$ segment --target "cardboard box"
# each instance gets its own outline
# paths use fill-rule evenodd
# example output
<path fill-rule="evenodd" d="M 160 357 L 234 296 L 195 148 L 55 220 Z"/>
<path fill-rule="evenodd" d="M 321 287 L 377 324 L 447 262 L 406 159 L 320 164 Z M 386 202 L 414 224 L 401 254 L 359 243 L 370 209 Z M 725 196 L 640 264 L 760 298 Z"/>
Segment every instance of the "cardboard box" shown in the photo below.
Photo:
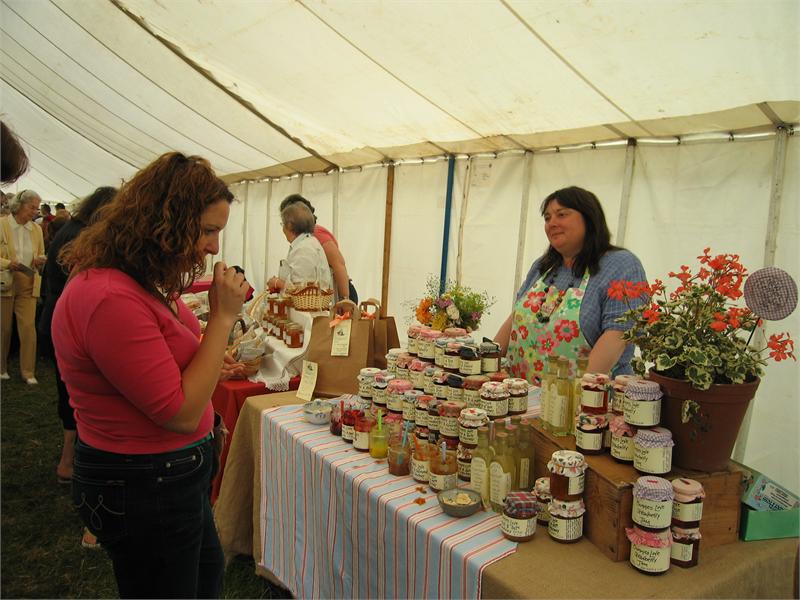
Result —
<path fill-rule="evenodd" d="M 800 508 L 781 510 L 756 510 L 743 503 L 740 533 L 742 541 L 750 541 L 794 537 L 800 536 Z"/>
<path fill-rule="evenodd" d="M 776 482 L 755 470 L 744 466 L 746 488 L 742 498 L 743 503 L 758 511 L 781 511 L 800 507 L 800 498 Z"/>

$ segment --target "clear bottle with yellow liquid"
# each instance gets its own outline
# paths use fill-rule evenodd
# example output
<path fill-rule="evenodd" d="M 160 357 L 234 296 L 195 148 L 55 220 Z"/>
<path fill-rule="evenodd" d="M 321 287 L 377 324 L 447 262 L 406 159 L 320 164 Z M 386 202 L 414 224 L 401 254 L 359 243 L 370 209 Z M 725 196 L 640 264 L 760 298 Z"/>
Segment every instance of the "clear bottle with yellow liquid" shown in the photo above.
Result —
<path fill-rule="evenodd" d="M 472 453 L 472 459 L 470 465 L 470 482 L 469 487 L 477 492 L 481 495 L 483 505 L 486 509 L 490 508 L 490 467 L 494 454 L 489 445 L 489 431 L 487 427 L 479 427 L 477 446 Z"/>
<path fill-rule="evenodd" d="M 519 487 L 519 472 L 521 460 L 522 457 L 518 447 L 519 441 L 519 428 L 513 424 L 507 426 L 506 430 L 508 434 L 507 443 L 508 446 L 507 451 L 512 458 L 515 469 L 515 477 L 512 482 L 511 489 L 513 491 L 518 491 L 522 488 Z"/>
<path fill-rule="evenodd" d="M 553 435 L 561 437 L 569 435 L 573 419 L 571 413 L 572 384 L 569 376 L 570 362 L 567 357 L 562 356 L 558 358 L 558 374 L 556 382 L 556 391 L 555 395 L 551 397 L 550 408 L 550 418 Z"/>
<path fill-rule="evenodd" d="M 498 432 L 495 440 L 497 453 L 490 465 L 490 505 L 493 511 L 498 513 L 502 513 L 504 509 L 505 496 L 512 490 L 512 486 L 516 476 L 515 466 L 512 458 L 508 451 L 508 432 Z"/>
<path fill-rule="evenodd" d="M 542 378 L 540 399 L 542 428 L 547 431 L 552 431 L 551 406 L 551 398 L 556 394 L 556 384 L 558 369 L 558 356 L 552 355 L 546 357 L 546 370 Z"/>
<path fill-rule="evenodd" d="M 532 491 L 535 481 L 533 476 L 534 472 L 534 448 L 531 436 L 531 426 L 529 420 L 523 419 L 520 424 L 519 429 L 519 440 L 517 447 L 520 455 L 520 459 L 517 478 L 519 483 L 519 489 L 526 491 Z"/>
<path fill-rule="evenodd" d="M 582 378 L 588 367 L 588 357 L 579 357 L 576 361 L 576 374 L 572 382 L 571 413 L 570 434 L 575 436 L 575 418 L 581 410 L 582 387 L 581 382 Z"/>

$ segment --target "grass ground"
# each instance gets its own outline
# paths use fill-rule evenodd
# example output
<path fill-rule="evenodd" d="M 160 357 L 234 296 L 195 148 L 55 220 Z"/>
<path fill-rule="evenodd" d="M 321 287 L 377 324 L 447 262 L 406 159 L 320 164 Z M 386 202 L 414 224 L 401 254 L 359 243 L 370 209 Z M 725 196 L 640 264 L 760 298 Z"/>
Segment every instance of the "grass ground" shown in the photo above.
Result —
<path fill-rule="evenodd" d="M 2 381 L 0 392 L 0 598 L 107 598 L 118 597 L 111 564 L 104 551 L 83 549 L 80 545 L 82 526 L 71 505 L 69 486 L 57 484 L 55 470 L 60 454 L 63 433 L 57 416 L 54 371 L 48 360 L 40 359 L 37 366 L 38 386 L 28 386 L 20 379 L 18 364 L 13 358 L 8 365 L 12 380 Z M 223 598 L 288 598 L 288 593 L 255 575 L 252 558 L 238 557 L 229 564 L 226 571 Z"/>

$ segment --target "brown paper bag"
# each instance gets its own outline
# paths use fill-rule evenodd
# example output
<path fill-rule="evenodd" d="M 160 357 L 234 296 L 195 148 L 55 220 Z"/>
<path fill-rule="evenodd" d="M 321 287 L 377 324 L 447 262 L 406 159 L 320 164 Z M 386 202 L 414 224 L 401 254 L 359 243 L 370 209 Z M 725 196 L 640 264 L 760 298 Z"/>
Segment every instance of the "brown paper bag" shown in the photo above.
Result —
<path fill-rule="evenodd" d="M 358 376 L 361 369 L 373 365 L 373 324 L 371 320 L 360 318 L 360 313 L 357 306 L 349 300 L 342 300 L 333 307 L 330 315 L 314 318 L 306 359 L 318 364 L 318 372 L 314 395 L 333 397 L 345 393 L 358 393 Z M 333 317 L 349 312 L 352 319 L 349 356 L 331 356 L 334 329 L 330 325 Z"/>
<path fill-rule="evenodd" d="M 380 303 L 376 298 L 370 298 L 360 303 L 360 308 L 362 319 L 370 319 L 374 321 L 373 332 L 373 363 L 371 366 L 386 370 L 386 355 L 391 348 L 399 348 L 400 344 L 399 337 L 394 317 L 382 315 Z"/>

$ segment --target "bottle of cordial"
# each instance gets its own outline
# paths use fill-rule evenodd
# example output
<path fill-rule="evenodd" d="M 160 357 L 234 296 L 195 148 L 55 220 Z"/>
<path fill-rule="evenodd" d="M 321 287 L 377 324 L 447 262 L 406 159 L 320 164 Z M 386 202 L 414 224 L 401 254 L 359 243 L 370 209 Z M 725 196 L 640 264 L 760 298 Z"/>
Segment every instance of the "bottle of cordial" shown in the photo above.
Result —
<path fill-rule="evenodd" d="M 576 359 L 576 374 L 573 380 L 571 411 L 573 418 L 581 411 L 581 394 L 582 390 L 581 383 L 582 378 L 588 366 L 588 357 L 581 356 Z M 575 423 L 573 419 L 570 433 L 575 436 Z"/>
<path fill-rule="evenodd" d="M 499 513 L 503 511 L 504 507 L 505 497 L 511 490 L 512 483 L 515 479 L 515 471 L 513 458 L 509 455 L 507 440 L 509 435 L 505 432 L 500 432 L 495 435 L 495 440 L 497 453 L 490 465 L 490 504 L 493 511 Z"/>
<path fill-rule="evenodd" d="M 550 420 L 553 434 L 557 436 L 564 436 L 568 435 L 572 428 L 570 411 L 572 386 L 570 385 L 569 372 L 569 358 L 562 356 L 558 358 L 558 375 L 556 385 L 556 395 L 550 397 Z"/>
<path fill-rule="evenodd" d="M 506 431 L 508 434 L 507 442 L 508 446 L 507 452 L 512 459 L 515 469 L 515 476 L 511 483 L 511 487 L 512 491 L 518 491 L 521 489 L 519 483 L 519 472 L 522 456 L 518 448 L 519 440 L 519 430 L 517 426 L 512 424 L 506 426 Z"/>
<path fill-rule="evenodd" d="M 534 447 L 531 438 L 531 428 L 529 420 L 523 419 L 520 424 L 518 449 L 520 454 L 520 462 L 518 468 L 518 475 L 519 489 L 526 491 L 530 491 L 534 482 L 533 476 L 534 462 Z"/>
<path fill-rule="evenodd" d="M 470 475 L 470 483 L 469 487 L 480 494 L 483 502 L 484 508 L 490 508 L 490 502 L 489 469 L 494 455 L 489 447 L 489 433 L 487 427 L 483 426 L 478 428 L 477 446 L 472 452 Z"/>
<path fill-rule="evenodd" d="M 551 420 L 551 400 L 557 393 L 558 357 L 555 355 L 551 355 L 546 358 L 547 369 L 542 378 L 541 394 L 540 398 L 541 408 L 541 418 L 542 428 L 547 431 L 552 431 Z"/>

